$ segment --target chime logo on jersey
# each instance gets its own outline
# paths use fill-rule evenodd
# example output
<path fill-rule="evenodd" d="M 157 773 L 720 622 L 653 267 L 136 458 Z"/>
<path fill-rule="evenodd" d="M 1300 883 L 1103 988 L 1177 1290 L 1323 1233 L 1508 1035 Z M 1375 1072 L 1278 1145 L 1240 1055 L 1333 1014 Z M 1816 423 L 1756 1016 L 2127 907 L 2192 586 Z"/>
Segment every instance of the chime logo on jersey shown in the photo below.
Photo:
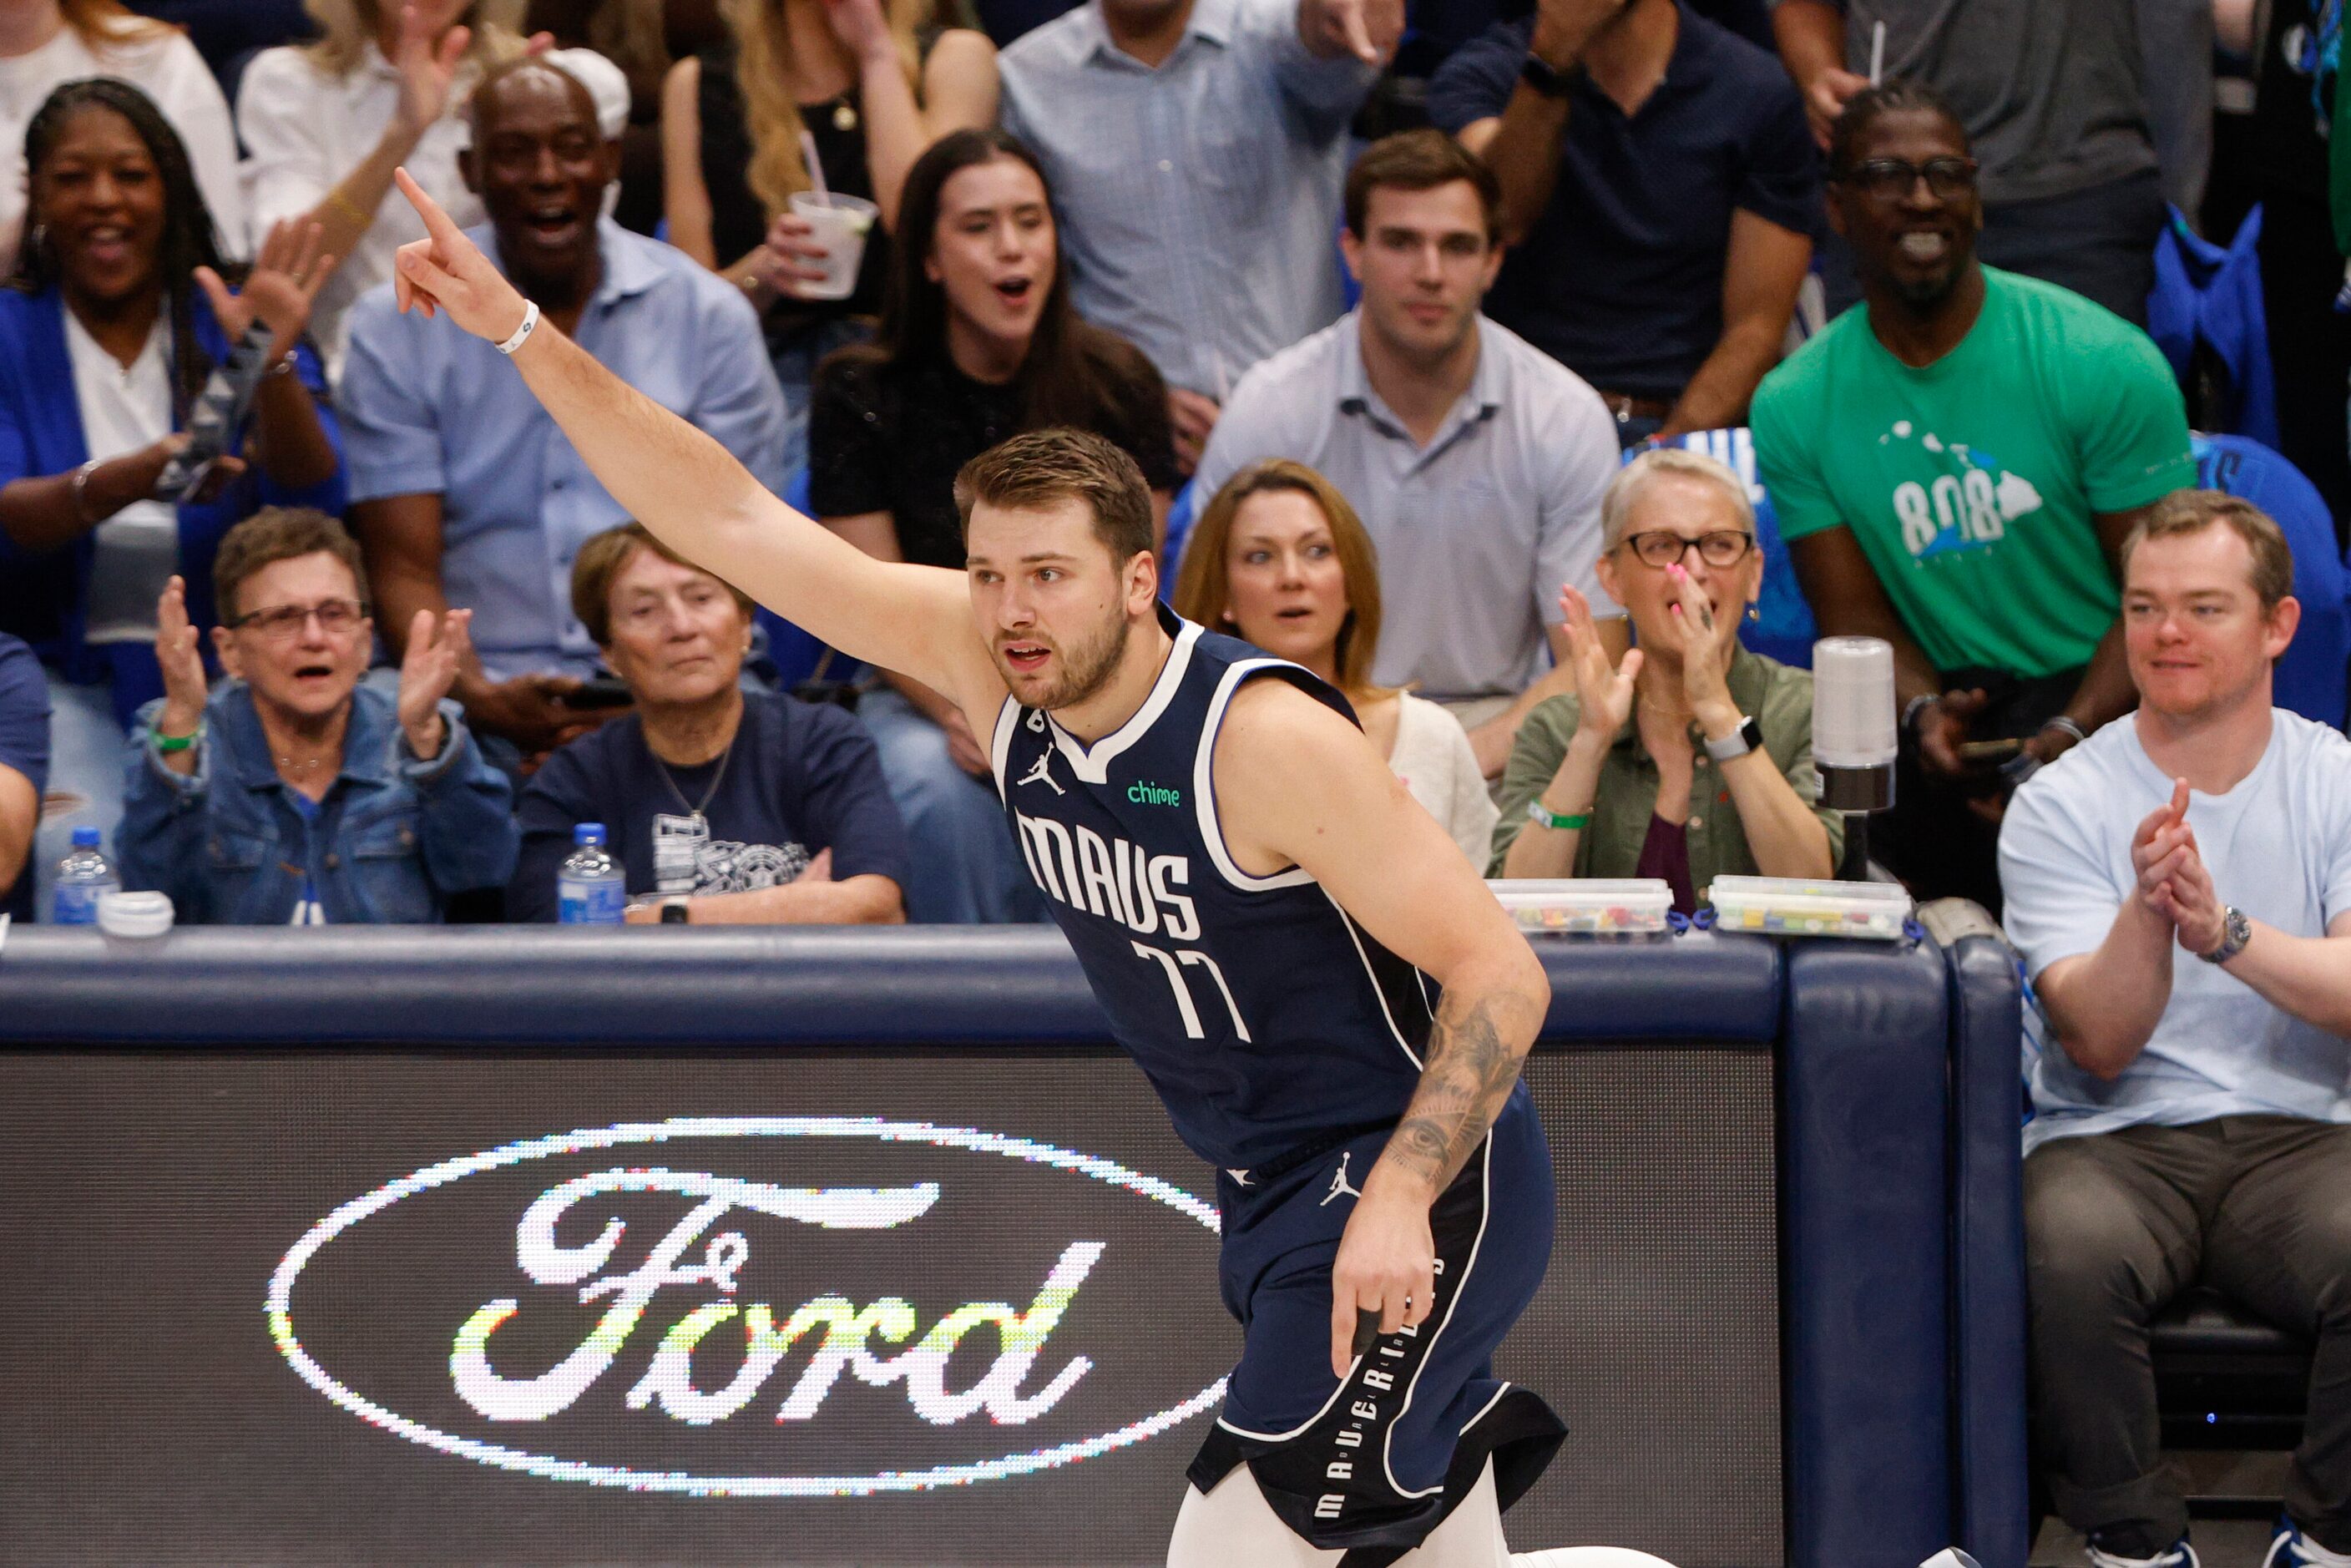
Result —
<path fill-rule="evenodd" d="M 1022 849 L 1035 883 L 1053 899 L 1091 914 L 1120 922 L 1140 935 L 1154 935 L 1164 925 L 1169 940 L 1186 941 L 1196 938 L 1202 931 L 1193 898 L 1176 890 L 1190 885 L 1187 857 L 1169 854 L 1155 856 L 1123 837 L 1105 838 L 1088 827 L 1016 812 Z"/>

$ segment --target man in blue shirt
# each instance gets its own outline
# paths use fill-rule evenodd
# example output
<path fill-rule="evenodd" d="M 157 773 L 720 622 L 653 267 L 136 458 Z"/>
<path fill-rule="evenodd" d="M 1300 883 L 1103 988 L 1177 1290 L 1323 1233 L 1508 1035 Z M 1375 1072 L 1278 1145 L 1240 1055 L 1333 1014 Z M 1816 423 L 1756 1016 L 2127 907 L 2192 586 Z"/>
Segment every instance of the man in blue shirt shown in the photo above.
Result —
<path fill-rule="evenodd" d="M 2175 493 L 2125 539 L 2121 622 L 2138 710 L 2099 729 L 2017 790 L 1998 844 L 2008 930 L 2028 967 L 2050 1028 L 2029 1071 L 2034 1116 L 2024 1130 L 2023 1197 L 2040 1452 L 2056 1510 L 2087 1538 L 2096 1568 L 2193 1568 L 2184 1503 L 2163 1463 L 2147 1325 L 2173 1296 L 2199 1281 L 2316 1344 L 2305 1432 L 2283 1489 L 2287 1511 L 2268 1568 L 2329 1568 L 2351 1561 L 2351 747 L 2335 729 L 2273 706 L 2273 665 L 2298 628 L 2292 557 L 2278 526 L 2247 502 L 2208 490 Z"/>
<path fill-rule="evenodd" d="M 352 509 L 396 658 L 401 633 L 418 609 L 473 608 L 475 653 L 454 691 L 475 727 L 537 756 L 591 726 L 596 715 L 567 706 L 563 697 L 597 667 L 595 644 L 568 608 L 568 580 L 580 545 L 626 517 L 491 345 L 469 339 L 446 320 L 398 315 L 388 286 L 353 307 L 341 402 L 350 455 Z M 465 167 L 491 219 L 475 239 L 541 304 L 548 320 L 640 390 L 713 435 L 770 488 L 780 488 L 786 410 L 750 307 L 738 291 L 671 248 L 599 219 L 603 192 L 618 172 L 588 89 L 559 68 L 530 60 L 489 76 L 474 97 L 475 140 Z"/>
<path fill-rule="evenodd" d="M 1486 310 L 1584 377 L 1612 407 L 1624 441 L 1741 424 L 1754 387 L 1777 361 L 1808 265 L 1820 211 L 1821 172 L 1798 93 L 1769 54 L 1673 0 L 1544 0 L 1532 19 L 1500 25 L 1455 53 L 1430 85 L 1430 118 L 1489 162 L 1502 185 L 1507 258 Z"/>
<path fill-rule="evenodd" d="M 1255 362 L 1326 324 L 1344 308 L 1332 235 L 1346 163 L 1345 131 L 1403 28 L 1403 0 L 1096 0 L 1022 37 L 1000 57 L 1003 123 L 1038 153 L 1053 196 L 1078 311 L 1144 349 L 1166 379 L 1179 465 L 1191 472 L 1231 386 Z"/>

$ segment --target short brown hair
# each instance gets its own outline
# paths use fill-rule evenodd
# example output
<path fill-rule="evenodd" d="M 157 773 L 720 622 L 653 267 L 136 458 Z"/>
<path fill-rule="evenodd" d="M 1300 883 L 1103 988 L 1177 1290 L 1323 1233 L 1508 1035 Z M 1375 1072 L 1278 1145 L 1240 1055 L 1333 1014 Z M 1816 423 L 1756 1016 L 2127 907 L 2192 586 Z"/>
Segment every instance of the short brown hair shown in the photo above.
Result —
<path fill-rule="evenodd" d="M 599 648 L 610 647 L 610 594 L 612 583 L 636 550 L 645 549 L 672 563 L 702 572 L 707 570 L 676 553 L 641 523 L 632 521 L 596 533 L 581 546 L 573 563 L 570 590 L 572 612 Z M 754 601 L 733 583 L 718 579 L 726 586 L 747 623 L 755 612 Z"/>
<path fill-rule="evenodd" d="M 1255 462 L 1234 474 L 1206 505 L 1187 538 L 1173 605 L 1179 615 L 1216 629 L 1231 603 L 1228 558 L 1231 530 L 1242 503 L 1259 494 L 1286 492 L 1302 494 L 1315 502 L 1327 521 L 1345 586 L 1349 610 L 1336 638 L 1335 683 L 1351 697 L 1368 698 L 1389 695 L 1370 681 L 1383 613 L 1375 546 L 1353 508 L 1332 483 L 1311 466 L 1290 459 L 1274 458 Z"/>
<path fill-rule="evenodd" d="M 1002 508 L 1036 509 L 1066 500 L 1083 500 L 1092 514 L 1094 533 L 1119 566 L 1155 547 L 1150 490 L 1134 458 L 1101 435 L 1067 427 L 1053 427 L 1017 435 L 969 460 L 957 474 L 954 492 L 967 539 L 973 509 L 980 502 Z"/>
<path fill-rule="evenodd" d="M 235 625 L 242 612 L 237 597 L 243 584 L 268 565 L 317 553 L 329 553 L 350 570 L 364 611 L 371 597 L 360 549 L 337 519 L 312 507 L 264 507 L 228 529 L 218 546 L 212 570 L 216 607 L 223 623 Z"/>
<path fill-rule="evenodd" d="M 1499 244 L 1501 233 L 1501 192 L 1495 174 L 1480 158 L 1438 130 L 1424 129 L 1393 134 L 1371 144 L 1356 161 L 1348 176 L 1343 194 L 1347 228 L 1359 241 L 1366 237 L 1367 207 L 1372 191 L 1382 187 L 1417 191 L 1430 190 L 1459 180 L 1469 183 L 1477 193 L 1484 215 L 1489 244 Z"/>
<path fill-rule="evenodd" d="M 2181 490 L 2168 497 L 2129 531 L 2119 549 L 2119 563 L 2126 584 L 2129 563 L 2137 547 L 2147 539 L 2190 536 L 2216 525 L 2226 525 L 2244 541 L 2252 559 L 2251 583 L 2264 612 L 2272 610 L 2293 591 L 2294 564 L 2291 548 L 2276 522 L 2251 502 L 2216 490 Z"/>

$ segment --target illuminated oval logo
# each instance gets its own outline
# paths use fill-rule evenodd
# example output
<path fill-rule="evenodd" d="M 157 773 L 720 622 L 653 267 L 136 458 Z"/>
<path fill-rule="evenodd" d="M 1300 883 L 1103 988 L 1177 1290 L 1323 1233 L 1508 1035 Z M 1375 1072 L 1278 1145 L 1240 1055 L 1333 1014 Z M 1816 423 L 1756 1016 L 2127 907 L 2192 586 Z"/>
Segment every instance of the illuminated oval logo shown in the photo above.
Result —
<path fill-rule="evenodd" d="M 1143 1442 L 1217 1406 L 1234 1346 L 1212 1334 L 1155 1334 L 1174 1298 L 1204 1299 L 1214 1287 L 1218 1217 L 1214 1204 L 1111 1160 L 993 1132 L 862 1117 L 681 1118 L 576 1131 L 436 1163 L 336 1208 L 294 1244 L 271 1277 L 266 1310 L 270 1335 L 297 1375 L 338 1406 L 381 1429 L 444 1453 L 549 1479 L 695 1496 L 826 1497 L 923 1490 L 1050 1470 Z"/>

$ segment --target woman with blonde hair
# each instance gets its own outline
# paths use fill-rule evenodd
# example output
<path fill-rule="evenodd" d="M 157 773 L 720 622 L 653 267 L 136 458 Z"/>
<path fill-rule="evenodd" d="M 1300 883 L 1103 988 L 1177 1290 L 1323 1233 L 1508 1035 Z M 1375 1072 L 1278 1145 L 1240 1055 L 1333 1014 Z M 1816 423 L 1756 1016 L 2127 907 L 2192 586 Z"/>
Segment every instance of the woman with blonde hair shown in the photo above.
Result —
<path fill-rule="evenodd" d="M 907 174 L 925 149 L 951 131 L 994 124 L 998 82 L 993 45 L 976 30 L 933 26 L 934 0 L 720 0 L 728 40 L 674 66 L 664 85 L 662 122 L 665 204 L 671 243 L 742 287 L 760 311 L 790 416 L 786 467 L 804 465 L 810 388 L 816 364 L 833 349 L 862 340 L 882 307 L 889 248 Z M 806 298 L 824 275 L 810 263 L 824 256 L 808 223 L 789 211 L 792 195 L 814 188 L 819 172 L 825 189 L 874 202 L 880 221 L 868 236 L 855 287 L 845 300 Z M 813 144 L 820 169 L 810 170 L 804 148 Z"/>
<path fill-rule="evenodd" d="M 1332 483 L 1304 463 L 1271 458 L 1244 467 L 1224 485 L 1204 508 L 1186 547 L 1174 601 L 1177 614 L 1254 643 L 1321 676 L 1346 695 L 1368 737 L 1415 798 L 1446 828 L 1474 865 L 1484 867 L 1497 813 L 1466 732 L 1445 708 L 1400 690 L 1377 686 L 1371 680 L 1382 616 L 1376 549 L 1352 507 Z"/>
<path fill-rule="evenodd" d="M 1521 726 L 1505 772 L 1489 873 L 1506 879 L 1656 877 L 1670 885 L 1677 909 L 1691 913 L 1719 873 L 1819 879 L 1832 876 L 1842 845 L 1842 819 L 1818 805 L 1819 783 L 1812 750 L 1813 677 L 1742 647 L 1738 628 L 1760 594 L 1763 562 L 1747 486 L 1729 467 L 1709 456 L 1669 447 L 1645 452 L 1621 469 L 1603 497 L 1599 584 L 1630 616 L 1637 646 L 1612 664 L 1582 592 L 1562 587 L 1573 686 L 1533 707 Z"/>
<path fill-rule="evenodd" d="M 13 269 L 25 220 L 27 185 L 23 147 L 28 123 L 54 89 L 70 80 L 107 76 L 131 82 L 154 102 L 184 144 L 195 182 L 217 231 L 222 254 L 235 259 L 250 255 L 236 144 L 226 101 L 201 56 L 181 30 L 133 15 L 116 0 L 16 0 L 0 5 L 0 276 Z"/>
<path fill-rule="evenodd" d="M 464 106 L 485 69 L 545 44 L 519 34 L 527 0 L 304 0 L 321 34 L 315 42 L 265 50 L 249 65 L 240 84 L 235 123 L 248 151 L 251 200 L 261 225 L 298 218 L 319 226 L 324 252 L 341 258 L 319 296 L 314 323 L 331 381 L 340 381 L 344 314 L 360 295 L 391 278 L 398 246 L 423 235 L 422 224 L 392 185 L 393 169 L 403 166 L 463 225 L 483 223 L 485 209 L 465 183 L 459 157 L 471 142 Z M 625 128 L 630 99 L 621 69 L 587 49 L 559 51 L 559 62 L 591 90 L 605 138 L 617 139 Z"/>

